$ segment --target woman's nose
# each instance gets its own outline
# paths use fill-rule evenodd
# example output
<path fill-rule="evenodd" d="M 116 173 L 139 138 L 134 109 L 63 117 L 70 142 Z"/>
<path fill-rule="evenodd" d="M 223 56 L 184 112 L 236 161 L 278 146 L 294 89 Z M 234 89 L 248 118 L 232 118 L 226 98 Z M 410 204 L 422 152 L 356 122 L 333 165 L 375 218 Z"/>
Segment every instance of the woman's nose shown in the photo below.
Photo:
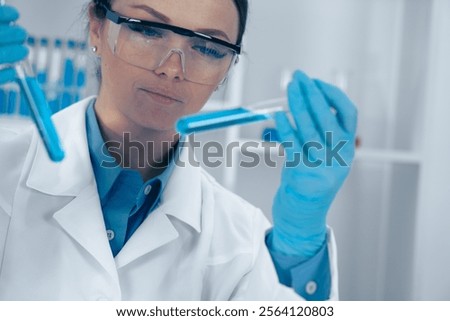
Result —
<path fill-rule="evenodd" d="M 158 67 L 154 71 L 157 75 L 161 76 L 165 76 L 170 79 L 183 80 L 185 79 L 185 59 L 184 54 L 181 50 L 177 49 L 172 49 L 162 60 Z"/>

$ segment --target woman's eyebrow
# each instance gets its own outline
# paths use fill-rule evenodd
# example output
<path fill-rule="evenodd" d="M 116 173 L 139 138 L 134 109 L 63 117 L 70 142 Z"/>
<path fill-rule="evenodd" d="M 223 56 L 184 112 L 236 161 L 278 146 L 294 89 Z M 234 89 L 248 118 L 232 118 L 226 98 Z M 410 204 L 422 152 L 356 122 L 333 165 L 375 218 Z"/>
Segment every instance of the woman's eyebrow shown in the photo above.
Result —
<path fill-rule="evenodd" d="M 225 38 L 228 42 L 232 42 L 231 41 L 227 35 L 226 33 L 221 30 L 215 29 L 199 29 L 194 31 L 205 34 L 210 36 L 217 37 L 221 37 Z"/>
<path fill-rule="evenodd" d="M 165 23 L 170 23 L 171 19 L 162 13 L 146 5 L 141 4 L 139 5 L 132 5 L 131 7 L 133 8 L 140 9 L 145 11 L 151 15 Z M 203 29 L 194 30 L 196 31 L 210 36 L 217 37 L 222 37 L 229 42 L 231 42 L 231 41 L 228 36 L 224 31 L 216 29 L 206 28 L 201 28 Z"/>
<path fill-rule="evenodd" d="M 145 11 L 156 18 L 166 23 L 170 23 L 171 19 L 160 12 L 146 5 L 133 5 L 132 8 L 140 9 Z"/>

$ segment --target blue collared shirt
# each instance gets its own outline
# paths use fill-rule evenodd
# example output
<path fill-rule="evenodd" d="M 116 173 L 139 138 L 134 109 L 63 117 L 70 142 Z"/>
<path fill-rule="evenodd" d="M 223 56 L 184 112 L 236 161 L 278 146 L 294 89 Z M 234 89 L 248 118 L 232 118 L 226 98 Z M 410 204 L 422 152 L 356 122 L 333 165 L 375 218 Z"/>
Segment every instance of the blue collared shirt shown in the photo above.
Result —
<path fill-rule="evenodd" d="M 108 237 L 113 255 L 116 256 L 146 217 L 158 206 L 158 202 L 174 168 L 176 155 L 180 148 L 177 148 L 167 167 L 160 175 L 145 182 L 136 170 L 122 168 L 116 164 L 114 158 L 109 154 L 101 134 L 92 101 L 86 112 L 86 118 L 87 136 L 90 154 Z M 294 257 L 286 256 L 275 252 L 270 245 L 270 232 L 265 238 L 281 283 L 293 288 L 299 294 L 309 300 L 321 300 L 328 299 L 331 286 L 331 277 L 329 265 L 328 249 L 326 242 L 317 254 L 306 262 Z"/>
<path fill-rule="evenodd" d="M 87 110 L 86 118 L 87 128 L 87 135 L 90 154 L 99 195 L 108 237 L 113 255 L 116 256 L 139 226 L 152 211 L 157 207 L 161 194 L 169 179 L 174 167 L 174 157 L 172 157 L 166 169 L 158 176 L 144 182 L 140 173 L 136 170 L 123 168 L 118 165 L 109 153 L 103 140 L 92 103 Z"/>

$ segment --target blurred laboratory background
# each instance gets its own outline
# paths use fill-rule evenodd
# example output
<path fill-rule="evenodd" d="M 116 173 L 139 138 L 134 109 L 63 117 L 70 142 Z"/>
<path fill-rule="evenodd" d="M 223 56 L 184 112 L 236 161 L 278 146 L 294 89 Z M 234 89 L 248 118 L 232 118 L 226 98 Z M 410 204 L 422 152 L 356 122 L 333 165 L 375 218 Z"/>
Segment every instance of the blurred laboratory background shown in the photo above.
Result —
<path fill-rule="evenodd" d="M 283 96 L 287 82 L 295 69 L 302 69 L 311 76 L 333 83 L 345 91 L 357 105 L 359 113 L 358 137 L 360 141 L 352 171 L 331 209 L 328 222 L 334 229 L 338 246 L 340 299 L 345 300 L 450 300 L 450 166 L 450 78 L 450 0 L 251 0 L 250 19 L 244 46 L 245 53 L 226 84 L 204 109 L 225 108 Z M 20 23 L 29 31 L 34 65 L 52 108 L 56 111 L 79 99 L 96 92 L 97 88 L 93 57 L 88 51 L 84 8 L 88 0 L 9 0 L 21 13 Z M 239 149 L 233 149 L 228 156 L 232 166 L 207 167 L 217 180 L 263 210 L 270 220 L 272 199 L 280 179 L 280 167 L 267 166 L 267 162 L 251 168 L 238 166 L 244 156 Z M 199 134 L 197 139 L 203 142 L 218 141 L 224 144 L 232 142 L 258 141 L 269 122 Z M 1 97 L 4 101 L 1 118 L 12 119 L 14 114 L 27 114 L 14 94 L 14 88 L 3 89 Z M 261 158 L 270 157 L 279 163 L 282 159 L 278 153 L 259 148 Z"/>

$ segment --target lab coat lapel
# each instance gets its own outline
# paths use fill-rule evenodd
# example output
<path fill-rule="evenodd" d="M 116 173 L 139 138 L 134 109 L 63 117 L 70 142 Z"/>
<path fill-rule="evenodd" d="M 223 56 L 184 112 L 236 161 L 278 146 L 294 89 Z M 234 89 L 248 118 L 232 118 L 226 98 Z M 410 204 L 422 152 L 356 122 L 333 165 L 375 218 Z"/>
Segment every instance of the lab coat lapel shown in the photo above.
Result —
<path fill-rule="evenodd" d="M 110 274 L 114 281 L 118 281 L 117 271 L 106 234 L 104 222 L 97 190 L 95 184 L 90 184 L 73 200 L 60 210 L 54 214 L 54 218 L 63 229 L 78 243 L 97 260 L 104 269 Z"/>
<path fill-rule="evenodd" d="M 29 176 L 27 180 L 27 186 L 34 189 L 49 195 L 60 196 L 76 196 L 89 184 L 94 180 L 93 170 L 91 165 L 86 132 L 86 109 L 91 98 L 88 98 L 55 115 L 53 119 L 65 152 L 65 157 L 62 162 L 56 163 L 50 160 L 44 147 L 36 132 L 33 139 L 34 144 L 37 145 Z"/>
<path fill-rule="evenodd" d="M 175 168 L 163 194 L 161 200 L 165 213 L 185 223 L 191 227 L 197 232 L 201 233 L 201 221 L 203 197 L 202 194 L 204 192 L 201 187 L 202 181 L 202 176 L 200 164 L 196 160 L 194 156 L 194 151 L 187 141 L 183 146 L 176 164 Z"/>
<path fill-rule="evenodd" d="M 137 230 L 116 257 L 116 264 L 118 269 L 126 265 L 144 255 L 153 251 L 178 238 L 183 231 L 178 231 L 171 221 L 176 218 L 191 227 L 190 231 L 201 232 L 201 205 L 202 201 L 201 192 L 201 174 L 199 166 L 189 162 L 188 154 L 194 152 L 185 146 L 180 153 L 180 157 L 164 191 L 162 196 L 160 205 L 156 210 L 152 212 Z"/>
<path fill-rule="evenodd" d="M 55 115 L 54 121 L 66 155 L 62 162 L 56 163 L 50 161 L 42 144 L 39 139 L 35 139 L 37 145 L 31 168 L 26 184 L 30 188 L 49 195 L 66 199 L 68 195 L 75 198 L 56 212 L 53 217 L 63 229 L 101 264 L 114 280 L 118 279 L 117 272 L 106 235 L 102 212 L 91 163 L 87 143 L 85 114 L 87 106 L 92 98 L 88 98 Z"/>
<path fill-rule="evenodd" d="M 121 268 L 144 255 L 153 251 L 178 238 L 179 234 L 169 219 L 161 209 L 158 209 L 153 212 L 142 224 L 135 232 L 115 258 L 117 268 Z"/>

